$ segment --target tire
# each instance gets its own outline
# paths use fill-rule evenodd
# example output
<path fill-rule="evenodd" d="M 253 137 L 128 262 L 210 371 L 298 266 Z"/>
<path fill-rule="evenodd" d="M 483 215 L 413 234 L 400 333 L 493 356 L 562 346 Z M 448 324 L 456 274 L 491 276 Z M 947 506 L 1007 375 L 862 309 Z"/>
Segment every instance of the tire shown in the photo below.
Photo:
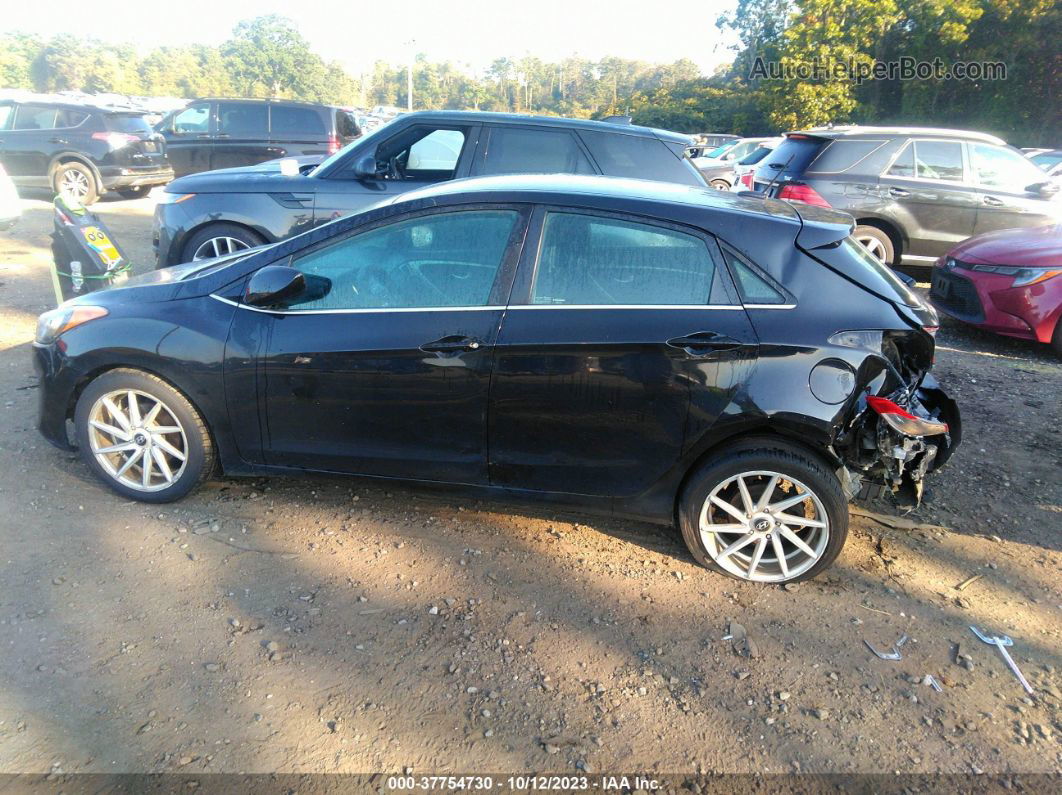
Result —
<path fill-rule="evenodd" d="M 690 477 L 679 499 L 678 518 L 683 538 L 695 559 L 709 569 L 737 579 L 768 584 L 796 582 L 812 578 L 832 564 L 845 544 L 848 530 L 848 505 L 839 481 L 825 462 L 799 447 L 772 439 L 750 439 L 731 446 L 715 455 Z M 714 495 L 748 517 L 741 522 L 709 500 Z M 775 475 L 780 476 L 764 511 L 757 504 Z M 738 477 L 743 477 L 754 511 L 746 512 Z M 802 493 L 807 495 L 803 501 L 787 507 L 774 507 Z M 702 527 L 720 525 L 736 529 L 702 532 Z M 802 541 L 811 556 L 790 540 L 793 536 Z M 778 562 L 777 548 L 782 550 L 781 559 L 787 561 L 784 569 Z M 798 524 L 817 521 L 822 527 Z M 789 518 L 778 522 L 780 514 Z"/>
<path fill-rule="evenodd" d="M 215 449 L 208 430 L 200 414 L 184 395 L 160 378 L 143 371 L 123 368 L 106 372 L 87 385 L 77 401 L 74 420 L 79 451 L 91 470 L 114 491 L 126 498 L 149 503 L 164 503 L 180 499 L 209 478 L 216 464 Z M 162 404 L 149 426 L 153 401 Z M 135 395 L 138 411 L 130 412 L 129 395 Z M 167 432 L 152 432 L 152 428 L 176 428 Z M 107 448 L 125 446 L 124 450 L 105 452 Z M 143 467 L 144 456 L 150 456 L 150 466 Z M 124 419 L 120 417 L 107 405 L 108 401 Z M 174 451 L 185 455 L 182 460 Z"/>
<path fill-rule="evenodd" d="M 857 225 L 852 236 L 865 247 L 871 254 L 890 266 L 895 264 L 896 253 L 894 244 L 891 238 L 886 232 L 876 227 L 868 225 Z"/>
<path fill-rule="evenodd" d="M 1062 356 L 1062 317 L 1061 315 L 1056 324 L 1056 327 L 1052 336 L 1051 345 L 1056 353 L 1060 356 Z"/>
<path fill-rule="evenodd" d="M 710 181 L 710 187 L 722 191 L 730 191 L 731 186 L 726 180 L 720 179 L 715 179 Z"/>
<path fill-rule="evenodd" d="M 95 176 L 91 168 L 80 162 L 69 162 L 59 165 L 53 175 L 53 189 L 56 194 L 66 193 L 79 201 L 82 205 L 87 206 L 96 202 L 100 195 Z"/>
<path fill-rule="evenodd" d="M 137 199 L 145 196 L 151 191 L 151 186 L 137 186 L 135 187 L 120 189 L 117 191 L 120 196 L 127 199 Z"/>
<path fill-rule="evenodd" d="M 264 244 L 265 240 L 253 231 L 239 225 L 227 223 L 215 223 L 200 229 L 189 238 L 182 250 L 182 263 L 217 256 Z M 218 242 L 217 249 L 213 244 L 213 240 Z"/>

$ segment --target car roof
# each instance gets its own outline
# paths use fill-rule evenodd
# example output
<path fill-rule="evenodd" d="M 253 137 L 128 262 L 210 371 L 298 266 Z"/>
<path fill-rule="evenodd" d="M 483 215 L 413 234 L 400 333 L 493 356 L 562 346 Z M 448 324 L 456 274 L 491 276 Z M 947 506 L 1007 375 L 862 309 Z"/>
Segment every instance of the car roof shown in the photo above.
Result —
<path fill-rule="evenodd" d="M 868 135 L 887 135 L 921 137 L 962 138 L 1000 145 L 1006 145 L 1005 141 L 990 134 L 973 131 L 943 128 L 925 127 L 901 127 L 846 125 L 823 128 L 812 128 L 787 132 L 785 136 L 805 135 L 823 138 L 837 138 Z"/>
<path fill-rule="evenodd" d="M 489 197 L 496 201 L 546 203 L 576 200 L 580 203 L 594 204 L 596 200 L 605 200 L 612 205 L 617 200 L 635 205 L 668 205 L 694 209 L 707 209 L 736 213 L 750 213 L 794 220 L 799 216 L 788 202 L 675 183 L 592 175 L 546 174 L 498 175 L 451 180 L 401 194 L 394 199 L 393 204 L 428 199 L 440 203 L 464 203 Z"/>
<path fill-rule="evenodd" d="M 269 104 L 274 105 L 290 105 L 303 106 L 313 108 L 318 108 L 339 107 L 322 103 L 299 100 L 278 98 L 259 98 L 237 97 L 201 97 L 194 100 L 190 100 L 188 104 L 193 104 L 199 102 L 224 102 Z"/>
<path fill-rule="evenodd" d="M 67 100 L 57 100 L 42 98 L 17 98 L 11 97 L 9 98 L 0 98 L 0 104 L 34 105 L 62 109 L 76 110 L 106 114 L 148 115 L 149 111 L 139 108 L 86 103 Z"/>
<path fill-rule="evenodd" d="M 622 123 L 564 117 L 524 114 L 472 111 L 440 110 L 406 112 L 401 119 L 438 123 L 452 122 L 494 124 L 517 124 L 599 131 L 658 138 L 687 145 L 692 141 L 692 136 L 660 129 Z"/>

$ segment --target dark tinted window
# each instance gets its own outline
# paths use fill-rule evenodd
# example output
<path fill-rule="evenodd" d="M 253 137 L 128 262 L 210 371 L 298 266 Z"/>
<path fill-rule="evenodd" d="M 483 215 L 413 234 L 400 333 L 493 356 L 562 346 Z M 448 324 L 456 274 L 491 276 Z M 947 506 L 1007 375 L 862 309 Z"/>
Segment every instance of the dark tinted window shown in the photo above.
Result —
<path fill-rule="evenodd" d="M 293 265 L 307 276 L 308 287 L 320 297 L 294 302 L 293 309 L 363 309 L 485 306 L 489 302 L 492 288 L 519 216 L 514 210 L 490 210 L 446 213 L 402 221 L 364 232 L 297 258 Z"/>
<path fill-rule="evenodd" d="M 910 178 L 915 176 L 915 165 L 914 146 L 913 142 L 908 142 L 900 153 L 887 173 L 892 176 L 905 177 Z"/>
<path fill-rule="evenodd" d="M 742 301 L 746 304 L 784 304 L 787 300 L 784 294 L 771 285 L 767 278 L 757 272 L 734 252 L 724 246 L 723 252 L 727 262 L 735 278 Z"/>
<path fill-rule="evenodd" d="M 757 171 L 757 179 L 768 182 L 775 174 L 783 171 L 796 172 L 803 172 L 828 141 L 819 138 L 799 137 L 789 136 L 773 152 L 762 160 Z M 772 168 L 776 163 L 779 168 Z"/>
<path fill-rule="evenodd" d="M 271 132 L 275 134 L 287 134 L 298 133 L 316 135 L 323 137 L 327 135 L 324 122 L 319 112 L 312 108 L 277 105 L 271 107 Z"/>
<path fill-rule="evenodd" d="M 144 116 L 136 114 L 105 114 L 104 119 L 107 130 L 112 131 L 139 134 L 150 134 L 153 132 L 151 127 L 147 120 Z"/>
<path fill-rule="evenodd" d="M 57 109 L 41 105 L 23 104 L 17 107 L 12 130 L 54 129 L 57 115 Z"/>
<path fill-rule="evenodd" d="M 686 161 L 675 156 L 664 143 L 655 138 L 594 131 L 579 131 L 582 137 L 601 170 L 605 175 L 666 181 L 694 185 L 704 185 L 703 181 L 695 171 L 688 166 Z"/>
<path fill-rule="evenodd" d="M 570 132 L 560 131 L 501 127 L 491 129 L 485 157 L 478 169 L 479 173 L 500 174 L 529 173 L 593 173 L 592 166 L 580 148 L 578 142 Z"/>
<path fill-rule="evenodd" d="M 957 142 L 921 140 L 914 142 L 914 147 L 916 163 L 916 177 L 926 179 L 959 182 L 963 181 L 964 176 L 961 144 Z"/>
<path fill-rule="evenodd" d="M 338 135 L 344 138 L 354 138 L 361 135 L 361 131 L 352 112 L 341 110 L 336 110 L 336 123 Z"/>
<path fill-rule="evenodd" d="M 745 157 L 737 162 L 740 165 L 752 165 L 760 162 L 769 152 L 773 151 L 773 147 L 765 147 L 761 146 L 753 151 Z"/>
<path fill-rule="evenodd" d="M 231 135 L 241 135 L 266 136 L 268 132 L 268 118 L 269 108 L 266 104 L 244 103 L 223 103 L 218 104 L 218 132 Z"/>
<path fill-rule="evenodd" d="M 812 172 L 837 173 L 847 171 L 884 144 L 883 140 L 856 140 L 838 139 L 831 142 L 821 153 L 811 165 L 808 170 Z"/>
<path fill-rule="evenodd" d="M 531 298 L 533 304 L 604 305 L 684 305 L 708 303 L 716 268 L 708 248 L 701 238 L 662 227 L 576 213 L 548 213 L 543 229 L 541 252 Z"/>

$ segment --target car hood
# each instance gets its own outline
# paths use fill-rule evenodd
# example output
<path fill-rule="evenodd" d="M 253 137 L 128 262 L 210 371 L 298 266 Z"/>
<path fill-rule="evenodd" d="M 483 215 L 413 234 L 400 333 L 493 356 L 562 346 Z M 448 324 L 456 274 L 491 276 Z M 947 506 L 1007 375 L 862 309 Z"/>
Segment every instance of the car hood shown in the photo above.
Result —
<path fill-rule="evenodd" d="M 165 188 L 166 192 L 185 194 L 195 193 L 260 192 L 294 192 L 310 190 L 314 186 L 306 181 L 314 178 L 304 174 L 292 176 L 282 174 L 280 170 L 280 159 L 263 162 L 255 165 L 202 172 L 181 177 L 169 183 Z M 299 158 L 291 158 L 299 162 L 300 168 L 315 165 L 321 161 L 320 157 L 308 156 Z"/>
<path fill-rule="evenodd" d="M 1062 223 L 1033 228 L 1023 228 L 994 231 L 967 239 L 951 250 L 948 256 L 960 261 L 981 264 L 995 264 L 1027 267 L 1062 266 Z"/>

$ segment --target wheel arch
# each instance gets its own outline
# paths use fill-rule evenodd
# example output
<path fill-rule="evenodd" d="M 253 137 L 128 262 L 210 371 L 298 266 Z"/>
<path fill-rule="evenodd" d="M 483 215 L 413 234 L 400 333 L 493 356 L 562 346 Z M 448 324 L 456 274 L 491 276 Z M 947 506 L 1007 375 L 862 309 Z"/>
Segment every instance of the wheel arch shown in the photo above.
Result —
<path fill-rule="evenodd" d="M 86 167 L 91 173 L 96 184 L 97 195 L 102 195 L 105 191 L 102 182 L 102 178 L 97 168 L 89 159 L 82 155 L 74 152 L 63 152 L 53 157 L 48 170 L 49 187 L 54 189 L 54 183 L 55 175 L 60 167 L 69 163 L 77 163 Z"/>
<path fill-rule="evenodd" d="M 170 251 L 176 251 L 176 258 L 171 254 L 170 258 L 172 261 L 166 264 L 178 264 L 184 261 L 183 256 L 184 249 L 190 239 L 200 232 L 209 227 L 217 225 L 226 225 L 239 227 L 261 238 L 267 243 L 273 243 L 277 240 L 268 230 L 261 226 L 241 220 L 226 218 L 205 218 L 182 232 L 174 241 Z"/>
<path fill-rule="evenodd" d="M 101 364 L 88 371 L 77 379 L 72 390 L 64 413 L 67 420 L 73 419 L 79 399 L 89 385 L 103 375 L 118 370 L 135 370 L 158 378 L 183 396 L 199 415 L 215 447 L 220 453 L 219 436 L 211 417 L 192 396 L 192 391 L 185 388 L 164 368 L 153 367 L 138 361 L 131 362 L 126 361 Z M 222 465 L 223 455 L 218 455 L 218 467 Z"/>
<path fill-rule="evenodd" d="M 874 216 L 857 216 L 855 220 L 856 226 L 868 226 L 876 228 L 888 235 L 893 244 L 895 264 L 901 260 L 904 251 L 908 249 L 908 242 L 901 226 L 889 220 Z"/>

